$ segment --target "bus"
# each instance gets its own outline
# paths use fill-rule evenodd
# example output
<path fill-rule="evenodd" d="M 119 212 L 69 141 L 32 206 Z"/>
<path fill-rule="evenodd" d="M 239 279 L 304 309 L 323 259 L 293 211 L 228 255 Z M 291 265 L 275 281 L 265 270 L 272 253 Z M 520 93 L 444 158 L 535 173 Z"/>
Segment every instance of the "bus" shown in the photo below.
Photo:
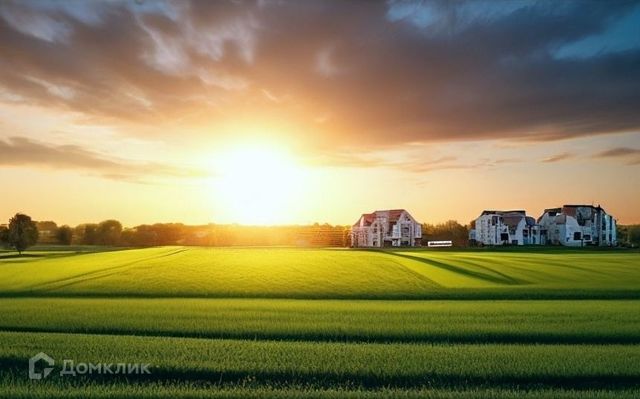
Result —
<path fill-rule="evenodd" d="M 453 245 L 452 241 L 428 241 L 427 246 L 430 247 L 450 247 Z"/>

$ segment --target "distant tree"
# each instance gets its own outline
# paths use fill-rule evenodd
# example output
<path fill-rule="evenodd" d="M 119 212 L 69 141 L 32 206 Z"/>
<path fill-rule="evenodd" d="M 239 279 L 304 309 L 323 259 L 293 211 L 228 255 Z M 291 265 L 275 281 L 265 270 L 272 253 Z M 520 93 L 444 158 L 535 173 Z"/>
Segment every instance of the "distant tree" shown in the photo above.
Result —
<path fill-rule="evenodd" d="M 18 213 L 10 219 L 8 229 L 8 240 L 9 244 L 18 251 L 20 256 L 24 250 L 36 243 L 38 239 L 38 231 L 36 225 L 28 215 Z"/>
<path fill-rule="evenodd" d="M 430 241 L 451 240 L 454 246 L 466 246 L 468 243 L 468 227 L 460 224 L 454 220 L 450 220 L 436 225 L 428 224 L 423 224 L 422 227 L 423 243 Z"/>
<path fill-rule="evenodd" d="M 9 231 L 8 228 L 5 226 L 0 226 L 0 247 L 4 247 L 9 245 L 8 241 L 9 233 L 8 235 Z"/>
<path fill-rule="evenodd" d="M 73 229 L 67 225 L 63 225 L 56 230 L 56 238 L 58 243 L 64 245 L 70 245 L 72 241 L 73 235 Z"/>
<path fill-rule="evenodd" d="M 115 220 L 107 220 L 100 223 L 97 229 L 98 243 L 102 245 L 107 245 L 114 246 L 119 244 L 123 230 L 122 225 L 119 221 Z"/>
<path fill-rule="evenodd" d="M 630 225 L 632 226 L 628 226 L 627 241 L 628 239 L 629 244 L 633 245 L 634 246 L 640 246 L 640 225 Z"/>
<path fill-rule="evenodd" d="M 88 245 L 94 245 L 98 244 L 97 230 L 98 226 L 97 224 L 82 224 L 75 227 L 74 232 L 75 242 L 79 244 Z"/>
<path fill-rule="evenodd" d="M 155 234 L 155 238 L 157 241 L 157 245 L 176 245 L 183 237 L 183 233 L 184 225 L 179 223 L 158 223 L 149 227 Z"/>

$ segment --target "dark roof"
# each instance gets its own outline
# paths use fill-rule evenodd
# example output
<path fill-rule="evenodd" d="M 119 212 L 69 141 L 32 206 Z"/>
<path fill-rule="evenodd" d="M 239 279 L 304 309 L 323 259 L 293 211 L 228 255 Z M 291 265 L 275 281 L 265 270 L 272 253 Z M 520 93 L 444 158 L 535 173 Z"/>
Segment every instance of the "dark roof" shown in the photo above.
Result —
<path fill-rule="evenodd" d="M 563 205 L 562 210 L 564 212 L 565 212 L 565 208 L 591 208 L 591 209 L 604 211 L 604 209 L 599 205 L 596 206 L 592 205 Z"/>
<path fill-rule="evenodd" d="M 520 222 L 525 216 L 519 213 L 515 213 L 504 214 L 502 217 L 503 223 L 512 228 L 516 228 Z"/>
<path fill-rule="evenodd" d="M 494 214 L 504 215 L 505 214 L 520 214 L 525 215 L 527 211 L 523 210 L 508 210 L 504 211 L 496 210 L 484 210 L 481 214 L 481 215 Z"/>

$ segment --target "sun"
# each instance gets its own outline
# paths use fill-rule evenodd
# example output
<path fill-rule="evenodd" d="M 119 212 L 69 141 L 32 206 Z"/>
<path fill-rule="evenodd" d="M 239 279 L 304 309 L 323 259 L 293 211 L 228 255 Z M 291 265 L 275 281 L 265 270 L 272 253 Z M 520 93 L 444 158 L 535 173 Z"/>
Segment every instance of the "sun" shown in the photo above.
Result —
<path fill-rule="evenodd" d="M 284 149 L 267 145 L 255 145 L 227 148 L 216 160 L 216 171 L 219 175 L 216 181 L 214 193 L 227 214 L 225 219 L 242 224 L 260 225 L 288 223 L 292 219 L 292 213 L 298 205 L 305 190 L 305 181 L 303 167 Z"/>

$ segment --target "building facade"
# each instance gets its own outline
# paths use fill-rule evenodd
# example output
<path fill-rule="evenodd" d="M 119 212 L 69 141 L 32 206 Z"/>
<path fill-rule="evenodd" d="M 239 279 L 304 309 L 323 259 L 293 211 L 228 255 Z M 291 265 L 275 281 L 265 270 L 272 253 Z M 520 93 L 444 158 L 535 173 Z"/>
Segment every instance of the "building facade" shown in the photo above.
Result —
<path fill-rule="evenodd" d="M 473 221 L 469 236 L 470 243 L 477 245 L 552 245 L 575 246 L 617 246 L 616 220 L 599 206 L 587 205 L 565 205 L 560 208 L 554 208 L 546 209 L 540 217 L 536 220 L 526 215 L 524 210 L 507 211 L 485 210 L 477 219 Z"/>
<path fill-rule="evenodd" d="M 527 216 L 525 210 L 497 211 L 499 210 L 485 210 L 474 222 L 469 234 L 470 243 L 478 245 L 538 245 L 542 243 L 540 233 L 540 227 L 536 222 L 534 218 Z"/>
<path fill-rule="evenodd" d="M 376 211 L 372 213 L 363 214 L 351 228 L 351 247 L 370 247 L 374 248 L 389 247 L 415 247 L 421 245 L 422 231 L 422 227 L 405 209 L 398 209 L 394 210 L 386 210 Z"/>
<path fill-rule="evenodd" d="M 538 218 L 538 223 L 545 235 L 546 243 L 553 245 L 576 246 L 585 246 L 589 245 L 602 246 L 617 246 L 616 220 L 612 216 L 606 213 L 604 209 L 599 206 L 587 205 L 564 205 L 562 208 L 556 208 L 546 209 L 542 215 Z"/>

